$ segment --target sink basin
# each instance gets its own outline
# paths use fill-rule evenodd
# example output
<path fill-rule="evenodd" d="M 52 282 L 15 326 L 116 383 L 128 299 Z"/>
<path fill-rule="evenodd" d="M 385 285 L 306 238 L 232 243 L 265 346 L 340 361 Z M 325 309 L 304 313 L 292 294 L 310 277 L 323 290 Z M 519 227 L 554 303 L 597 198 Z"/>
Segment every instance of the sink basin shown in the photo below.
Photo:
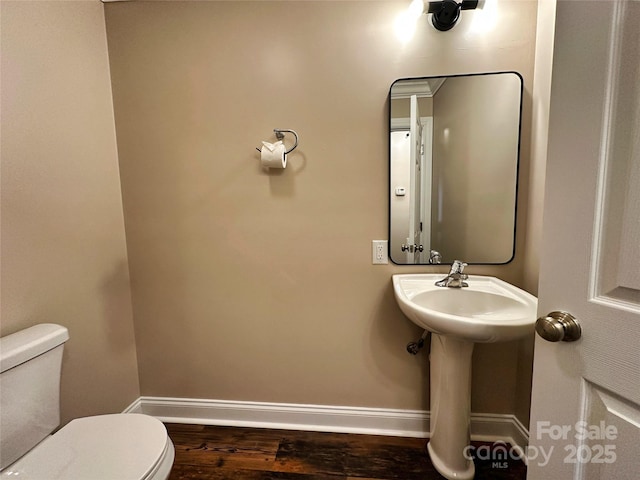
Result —
<path fill-rule="evenodd" d="M 536 318 L 537 300 L 534 296 L 508 283 L 494 277 L 484 276 L 470 276 L 467 280 L 469 287 L 458 288 L 438 287 L 435 282 L 442 279 L 446 274 L 402 274 L 393 276 L 393 284 L 396 300 L 403 313 L 418 326 L 437 334 L 455 337 L 477 343 L 485 343 L 512 340 L 523 337 L 533 332 Z"/>

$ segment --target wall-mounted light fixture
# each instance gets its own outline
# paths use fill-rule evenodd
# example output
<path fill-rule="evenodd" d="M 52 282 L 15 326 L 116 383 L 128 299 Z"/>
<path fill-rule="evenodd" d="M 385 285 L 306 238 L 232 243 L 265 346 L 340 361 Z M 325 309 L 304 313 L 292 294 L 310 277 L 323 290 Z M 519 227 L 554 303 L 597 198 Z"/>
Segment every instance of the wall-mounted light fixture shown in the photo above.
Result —
<path fill-rule="evenodd" d="M 479 0 L 463 0 L 459 3 L 454 0 L 443 0 L 441 1 L 428 1 L 428 13 L 433 14 L 432 19 L 432 24 L 437 30 L 444 31 L 450 30 L 457 23 L 461 10 L 472 10 L 481 7 Z"/>
<path fill-rule="evenodd" d="M 432 14 L 432 23 L 435 28 L 440 31 L 447 31 L 454 27 L 460 16 L 461 10 L 470 10 L 482 8 L 484 0 L 462 0 L 459 2 L 455 0 L 423 1 L 425 0 L 413 0 L 410 5 L 408 11 L 415 19 L 424 13 L 428 14 Z"/>

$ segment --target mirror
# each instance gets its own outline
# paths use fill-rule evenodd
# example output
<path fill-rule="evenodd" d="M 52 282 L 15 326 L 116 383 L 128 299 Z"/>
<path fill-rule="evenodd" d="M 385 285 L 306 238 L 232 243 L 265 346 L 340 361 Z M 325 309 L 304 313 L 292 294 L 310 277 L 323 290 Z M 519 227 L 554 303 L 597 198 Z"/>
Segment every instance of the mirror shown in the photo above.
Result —
<path fill-rule="evenodd" d="M 390 183 L 389 256 L 395 264 L 452 263 L 456 258 L 471 264 L 503 264 L 511 261 L 515 252 L 515 226 L 523 83 L 520 74 L 512 72 L 401 79 L 393 83 L 390 90 Z"/>

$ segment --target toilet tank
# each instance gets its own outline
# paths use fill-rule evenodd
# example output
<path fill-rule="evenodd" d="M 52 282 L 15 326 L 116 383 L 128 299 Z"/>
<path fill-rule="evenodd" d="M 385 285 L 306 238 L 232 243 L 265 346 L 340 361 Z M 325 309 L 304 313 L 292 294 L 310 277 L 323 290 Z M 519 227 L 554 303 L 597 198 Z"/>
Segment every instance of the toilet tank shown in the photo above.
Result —
<path fill-rule="evenodd" d="M 60 421 L 59 406 L 61 365 L 63 346 L 69 336 L 66 328 L 55 324 L 39 324 L 0 339 L 0 470 L 14 462 L 46 437 L 58 426 Z"/>

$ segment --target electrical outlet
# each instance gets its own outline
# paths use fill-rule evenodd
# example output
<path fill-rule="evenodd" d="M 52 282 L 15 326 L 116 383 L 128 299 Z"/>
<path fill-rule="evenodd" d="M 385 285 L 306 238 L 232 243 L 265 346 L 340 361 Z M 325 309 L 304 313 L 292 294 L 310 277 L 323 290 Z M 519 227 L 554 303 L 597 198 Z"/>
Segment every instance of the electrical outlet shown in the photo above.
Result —
<path fill-rule="evenodd" d="M 387 240 L 372 240 L 372 264 L 388 264 L 388 257 Z"/>

